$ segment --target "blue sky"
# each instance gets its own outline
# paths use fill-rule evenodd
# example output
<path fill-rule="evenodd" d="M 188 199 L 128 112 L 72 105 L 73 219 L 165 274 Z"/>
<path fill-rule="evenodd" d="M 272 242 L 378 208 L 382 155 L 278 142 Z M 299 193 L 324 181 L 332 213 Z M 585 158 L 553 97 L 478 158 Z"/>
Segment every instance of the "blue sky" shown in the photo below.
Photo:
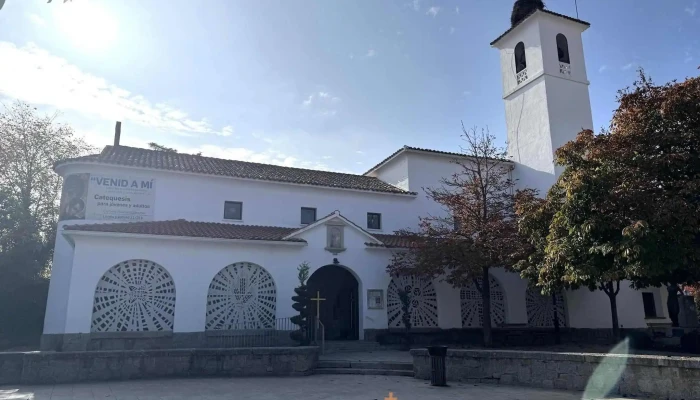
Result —
<path fill-rule="evenodd" d="M 46 4 L 46 0 L 8 0 L 0 13 L 0 101 L 7 104 L 14 99 L 26 100 L 46 112 L 61 111 L 60 121 L 68 124 L 98 147 L 111 143 L 115 120 L 123 120 L 122 144 L 141 146 L 152 140 L 188 152 L 202 151 L 204 155 L 294 166 L 361 173 L 403 145 L 459 152 L 460 120 L 468 126 L 488 127 L 504 144 L 505 130 L 498 53 L 488 44 L 508 28 L 512 1 L 462 0 L 375 0 L 319 1 L 305 0 L 208 1 L 78 0 Z M 579 17 L 593 24 L 584 37 L 595 127 L 608 126 L 617 90 L 631 84 L 640 65 L 659 82 L 696 75 L 700 59 L 700 12 L 697 0 L 579 0 Z M 575 17 L 574 0 L 548 0 L 548 9 Z"/>

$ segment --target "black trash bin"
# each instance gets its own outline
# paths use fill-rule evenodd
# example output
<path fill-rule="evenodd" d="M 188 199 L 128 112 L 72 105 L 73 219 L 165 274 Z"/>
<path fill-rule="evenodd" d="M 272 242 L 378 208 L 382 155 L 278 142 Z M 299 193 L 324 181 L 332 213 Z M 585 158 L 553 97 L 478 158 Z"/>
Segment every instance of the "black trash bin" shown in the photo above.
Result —
<path fill-rule="evenodd" d="M 446 371 L 446 362 L 447 346 L 429 346 L 428 351 L 430 356 L 431 366 L 431 386 L 447 386 Z"/>

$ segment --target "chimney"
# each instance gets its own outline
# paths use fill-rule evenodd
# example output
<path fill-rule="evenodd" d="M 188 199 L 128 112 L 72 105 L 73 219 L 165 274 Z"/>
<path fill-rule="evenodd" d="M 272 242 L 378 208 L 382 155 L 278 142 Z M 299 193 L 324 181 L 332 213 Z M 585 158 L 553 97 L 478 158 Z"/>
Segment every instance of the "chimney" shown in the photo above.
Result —
<path fill-rule="evenodd" d="M 115 128 L 114 143 L 114 147 L 115 147 L 119 146 L 120 142 L 121 126 L 121 122 L 117 120 Z"/>

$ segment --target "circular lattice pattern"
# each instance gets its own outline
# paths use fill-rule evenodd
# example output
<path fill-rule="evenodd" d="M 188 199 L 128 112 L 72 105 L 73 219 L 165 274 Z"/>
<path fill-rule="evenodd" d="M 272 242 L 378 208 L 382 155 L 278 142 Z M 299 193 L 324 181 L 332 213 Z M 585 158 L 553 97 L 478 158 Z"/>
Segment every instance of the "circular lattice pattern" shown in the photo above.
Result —
<path fill-rule="evenodd" d="M 469 285 L 461 289 L 460 294 L 462 325 L 464 327 L 482 327 L 483 304 L 482 295 L 473 282 Z M 489 275 L 491 319 L 491 326 L 497 326 L 502 325 L 505 321 L 505 309 L 506 307 L 505 296 L 501 286 L 493 276 Z M 478 278 L 479 287 L 483 286 L 483 280 Z"/>
<path fill-rule="evenodd" d="M 237 263 L 228 266 L 221 270 L 213 279 L 209 288 L 207 302 L 206 330 L 230 330 L 271 328 L 275 327 L 276 307 L 276 287 L 271 275 L 263 268 L 253 263 Z"/>
<path fill-rule="evenodd" d="M 406 290 L 409 294 L 409 311 L 411 319 L 411 323 L 413 327 L 438 327 L 438 312 L 436 292 L 431 280 L 410 275 L 404 275 L 392 279 L 387 290 L 387 305 L 388 327 L 403 327 L 402 319 L 403 315 L 402 305 L 399 296 L 399 290 Z"/>
<path fill-rule="evenodd" d="M 173 330 L 175 307 L 175 284 L 169 273 L 161 266 L 151 261 L 145 260 L 130 260 L 118 264 L 109 269 L 101 278 L 95 291 L 91 331 L 96 332 L 139 331 L 158 331 Z"/>
<path fill-rule="evenodd" d="M 528 288 L 526 292 L 526 305 L 528 321 L 528 326 L 533 327 L 554 327 L 554 307 L 552 295 L 545 296 L 537 289 Z M 553 296 L 556 303 L 556 314 L 560 327 L 566 327 L 566 322 L 565 305 L 563 293 L 560 292 Z"/>

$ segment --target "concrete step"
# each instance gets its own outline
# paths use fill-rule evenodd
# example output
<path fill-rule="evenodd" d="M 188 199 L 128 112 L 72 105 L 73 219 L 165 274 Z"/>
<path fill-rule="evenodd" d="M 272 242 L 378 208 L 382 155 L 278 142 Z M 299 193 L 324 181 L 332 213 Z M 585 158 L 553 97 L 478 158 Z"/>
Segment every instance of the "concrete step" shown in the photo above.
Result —
<path fill-rule="evenodd" d="M 361 352 L 377 351 L 390 349 L 391 348 L 381 346 L 378 342 L 360 341 L 326 341 L 324 345 L 324 353 L 329 353 Z"/>
<path fill-rule="evenodd" d="M 413 371 L 403 370 L 377 369 L 344 368 L 319 368 L 314 371 L 318 374 L 333 375 L 371 375 L 394 376 L 406 376 L 413 377 L 414 375 Z"/>
<path fill-rule="evenodd" d="M 326 368 L 335 369 L 343 368 L 348 369 L 359 369 L 382 370 L 394 370 L 413 371 L 413 364 L 409 363 L 386 361 L 357 361 L 335 360 L 320 360 L 317 368 L 328 369 Z"/>

